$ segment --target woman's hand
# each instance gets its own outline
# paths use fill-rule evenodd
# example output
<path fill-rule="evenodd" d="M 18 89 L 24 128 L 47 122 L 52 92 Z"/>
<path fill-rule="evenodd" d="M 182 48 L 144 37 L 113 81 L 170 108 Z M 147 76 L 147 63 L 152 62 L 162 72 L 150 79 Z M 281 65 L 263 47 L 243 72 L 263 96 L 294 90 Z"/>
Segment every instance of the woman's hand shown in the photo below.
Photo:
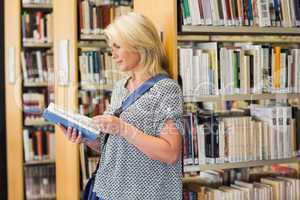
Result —
<path fill-rule="evenodd" d="M 80 133 L 78 133 L 78 131 L 74 128 L 70 127 L 66 128 L 62 125 L 60 124 L 57 125 L 60 127 L 67 139 L 73 143 L 79 144 L 84 143 L 86 143 L 86 140 L 83 138 L 82 137 Z"/>
<path fill-rule="evenodd" d="M 121 119 L 117 117 L 110 115 L 100 115 L 93 117 L 93 121 L 100 130 L 102 132 L 112 134 L 121 135 L 124 130 L 124 128 L 127 123 L 125 122 Z"/>

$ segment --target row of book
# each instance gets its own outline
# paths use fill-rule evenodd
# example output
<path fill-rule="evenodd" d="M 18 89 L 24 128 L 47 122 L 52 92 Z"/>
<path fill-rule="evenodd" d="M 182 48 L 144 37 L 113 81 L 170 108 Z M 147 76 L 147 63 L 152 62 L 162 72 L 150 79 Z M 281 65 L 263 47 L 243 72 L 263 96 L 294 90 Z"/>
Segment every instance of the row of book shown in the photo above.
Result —
<path fill-rule="evenodd" d="M 298 0 L 214 0 L 210 1 L 202 0 L 181 0 L 180 4 L 182 20 L 182 25 L 202 25 L 225 26 L 257 26 L 261 27 L 272 26 L 276 26 L 289 27 L 300 26 L 300 4 Z"/>
<path fill-rule="evenodd" d="M 185 192 L 183 196 L 183 200 L 212 200 L 216 199 L 233 200 L 296 200 L 300 198 L 300 179 L 298 178 L 285 177 L 279 176 L 281 177 L 271 177 L 261 178 L 260 182 L 251 183 L 240 181 L 236 181 L 229 186 L 221 186 L 217 188 L 202 186 L 199 184 L 190 184 L 186 186 L 191 192 Z"/>
<path fill-rule="evenodd" d="M 234 94 L 247 94 L 251 93 L 255 94 L 268 93 L 296 93 L 300 92 L 300 51 L 299 47 L 274 45 L 268 44 L 263 45 L 244 43 L 220 44 L 213 42 L 211 43 L 201 43 L 183 44 L 179 49 L 179 59 L 180 75 L 182 79 L 183 87 L 183 92 L 184 96 L 203 95 Z"/>
<path fill-rule="evenodd" d="M 46 126 L 48 127 L 38 128 L 27 128 L 23 130 L 23 138 L 24 154 L 25 162 L 37 160 L 55 160 L 55 140 L 54 127 L 52 126 Z"/>
<path fill-rule="evenodd" d="M 107 95 L 103 94 L 103 91 L 95 90 L 97 91 L 86 91 L 80 90 L 79 93 L 79 110 L 80 114 L 85 115 L 89 117 L 93 117 L 94 116 L 103 114 L 103 113 L 106 109 L 108 107 L 109 101 Z"/>
<path fill-rule="evenodd" d="M 247 168 L 226 169 L 220 170 L 207 170 L 196 173 L 198 174 L 191 175 L 185 174 L 183 199 L 187 200 L 202 199 L 200 200 L 221 199 L 236 199 L 240 200 L 245 199 L 251 200 L 258 199 L 266 200 L 264 199 L 288 199 L 295 200 L 300 198 L 300 181 L 298 177 L 298 173 L 296 168 L 287 164 L 273 164 L 275 165 L 270 165 Z M 266 197 L 270 194 L 267 190 L 272 190 L 272 196 Z M 291 193 L 291 196 L 285 196 L 288 192 Z M 189 180 L 191 178 L 194 180 Z M 278 187 L 280 185 L 280 190 Z"/>
<path fill-rule="evenodd" d="M 79 0 L 78 2 L 79 6 L 79 14 L 80 32 L 83 34 L 98 34 L 102 33 L 103 29 L 108 25 L 117 17 L 128 13 L 132 11 L 132 9 L 130 5 L 119 5 L 119 1 L 112 1 L 114 2 L 83 0 L 84 1 Z"/>
<path fill-rule="evenodd" d="M 85 51 L 83 50 L 80 55 L 79 58 L 79 65 L 81 84 L 84 85 L 95 85 L 104 84 L 111 85 L 111 86 L 118 80 L 122 77 L 122 74 L 118 71 L 116 62 L 113 60 L 111 55 L 109 52 L 101 50 L 89 51 L 91 50 Z"/>
<path fill-rule="evenodd" d="M 39 50 L 35 50 L 33 51 L 22 51 L 21 54 L 21 61 L 22 69 L 24 84 L 29 83 L 37 83 L 50 82 L 54 82 L 54 71 L 53 54 L 51 50 L 43 51 Z"/>
<path fill-rule="evenodd" d="M 55 174 L 55 165 L 47 165 L 43 166 L 36 165 L 32 166 L 26 166 L 24 170 L 25 176 L 25 190 L 26 198 L 27 200 L 46 199 L 55 199 L 56 197 Z"/>
<path fill-rule="evenodd" d="M 44 123 L 45 123 L 45 119 L 42 117 L 42 113 L 46 105 L 48 105 L 50 102 L 54 102 L 54 89 L 55 88 L 51 87 L 46 88 L 42 87 L 43 88 L 25 89 L 23 95 L 23 105 L 22 105 L 24 117 L 24 125 L 27 126 L 33 125 L 35 124 L 40 125 Z"/>
<path fill-rule="evenodd" d="M 50 43 L 53 41 L 52 34 L 53 28 L 53 24 L 52 14 L 50 13 L 51 14 L 44 13 L 40 11 L 34 12 L 29 12 L 25 11 L 22 13 L 21 20 L 21 24 L 22 36 L 23 42 L 38 43 Z"/>
<path fill-rule="evenodd" d="M 28 114 L 32 113 L 33 114 L 37 114 L 42 113 L 45 106 L 45 95 L 42 93 L 23 93 L 23 112 Z"/>
<path fill-rule="evenodd" d="M 22 3 L 25 4 L 51 4 L 52 2 L 52 0 L 22 0 Z"/>
<path fill-rule="evenodd" d="M 251 105 L 250 116 L 245 113 L 236 113 L 232 112 L 224 113 L 214 113 L 210 112 L 194 113 L 189 113 L 184 116 L 185 137 L 184 138 L 184 165 L 195 165 L 234 162 L 244 162 L 254 160 L 264 160 L 290 158 L 298 154 L 300 149 L 300 142 L 299 144 L 300 135 L 299 128 L 300 120 L 299 116 L 300 112 L 297 108 L 293 108 L 286 106 L 265 106 Z"/>

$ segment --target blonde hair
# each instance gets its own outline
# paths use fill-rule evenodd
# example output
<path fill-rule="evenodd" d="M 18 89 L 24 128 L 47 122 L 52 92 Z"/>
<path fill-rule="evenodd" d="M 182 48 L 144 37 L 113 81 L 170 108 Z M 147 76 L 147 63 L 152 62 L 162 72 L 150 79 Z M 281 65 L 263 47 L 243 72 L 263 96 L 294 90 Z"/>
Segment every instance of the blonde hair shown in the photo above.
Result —
<path fill-rule="evenodd" d="M 149 19 L 142 15 L 134 12 L 131 12 L 126 15 L 123 15 L 115 19 L 104 31 L 105 35 L 108 37 L 109 41 L 112 41 L 121 46 L 129 49 L 138 51 L 141 59 L 139 64 L 143 66 L 145 70 L 145 73 L 148 73 L 150 75 L 154 75 L 160 73 L 166 73 L 165 69 L 167 64 L 166 59 L 166 54 L 163 45 L 160 40 L 158 33 L 153 23 Z"/>

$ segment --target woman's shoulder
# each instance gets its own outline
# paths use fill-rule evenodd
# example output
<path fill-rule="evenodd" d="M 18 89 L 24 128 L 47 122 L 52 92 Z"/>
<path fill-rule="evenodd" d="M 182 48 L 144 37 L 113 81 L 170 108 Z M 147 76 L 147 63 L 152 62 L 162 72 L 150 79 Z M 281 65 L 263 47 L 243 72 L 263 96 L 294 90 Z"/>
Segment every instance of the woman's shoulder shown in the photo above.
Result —
<path fill-rule="evenodd" d="M 166 93 L 181 93 L 181 89 L 177 81 L 170 78 L 167 78 L 163 79 L 157 82 L 153 87 L 153 89 L 157 90 L 157 92 Z"/>

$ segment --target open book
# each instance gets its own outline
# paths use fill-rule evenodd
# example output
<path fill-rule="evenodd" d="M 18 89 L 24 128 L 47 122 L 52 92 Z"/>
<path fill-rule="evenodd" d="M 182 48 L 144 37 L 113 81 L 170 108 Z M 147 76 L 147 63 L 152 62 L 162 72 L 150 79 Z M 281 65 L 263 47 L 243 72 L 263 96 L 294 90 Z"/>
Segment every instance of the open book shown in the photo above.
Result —
<path fill-rule="evenodd" d="M 57 124 L 61 124 L 65 127 L 71 127 L 76 129 L 81 133 L 82 137 L 91 140 L 95 140 L 98 136 L 100 132 L 98 128 L 96 126 L 92 121 L 92 119 L 81 114 L 70 111 L 68 111 L 59 106 L 52 103 L 50 103 L 48 107 L 44 110 L 43 115 L 43 117 L 47 120 Z"/>

